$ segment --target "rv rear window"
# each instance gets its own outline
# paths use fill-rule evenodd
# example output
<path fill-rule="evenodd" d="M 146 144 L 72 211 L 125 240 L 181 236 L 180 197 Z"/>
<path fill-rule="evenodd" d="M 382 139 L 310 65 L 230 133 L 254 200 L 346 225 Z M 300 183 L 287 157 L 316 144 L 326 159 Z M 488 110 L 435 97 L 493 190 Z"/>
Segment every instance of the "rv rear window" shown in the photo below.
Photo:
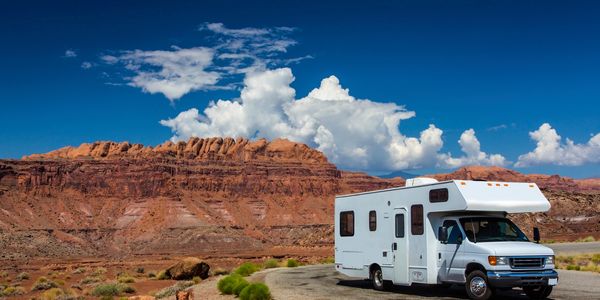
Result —
<path fill-rule="evenodd" d="M 439 189 L 433 189 L 429 191 L 429 201 L 433 203 L 438 202 L 444 202 L 448 201 L 448 189 L 446 188 L 443 188 Z"/>
<path fill-rule="evenodd" d="M 354 212 L 352 211 L 345 211 L 340 213 L 340 235 L 343 236 L 353 236 L 354 234 Z"/>
<path fill-rule="evenodd" d="M 411 208 L 411 233 L 414 235 L 420 235 L 424 234 L 423 205 L 418 204 L 420 205 L 412 205 Z"/>
<path fill-rule="evenodd" d="M 370 211 L 369 214 L 369 230 L 372 231 L 376 231 L 377 225 L 377 218 L 376 211 Z"/>

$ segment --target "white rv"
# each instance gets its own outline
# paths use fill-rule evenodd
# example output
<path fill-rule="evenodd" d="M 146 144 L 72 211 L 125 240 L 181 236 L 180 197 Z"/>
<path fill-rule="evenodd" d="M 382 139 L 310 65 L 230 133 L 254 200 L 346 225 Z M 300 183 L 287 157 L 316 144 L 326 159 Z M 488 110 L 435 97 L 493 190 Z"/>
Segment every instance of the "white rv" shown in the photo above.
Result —
<path fill-rule="evenodd" d="M 335 200 L 335 269 L 348 276 L 371 279 L 375 289 L 383 290 L 386 282 L 401 285 L 422 284 L 465 285 L 467 294 L 473 299 L 489 299 L 496 289 L 521 287 L 530 298 L 545 299 L 558 282 L 558 275 L 554 268 L 554 254 L 551 249 L 539 244 L 539 231 L 534 227 L 534 243 L 512 222 L 506 218 L 506 214 L 549 211 L 550 205 L 535 183 L 491 182 L 456 180 L 440 182 L 429 178 L 408 179 L 404 187 L 338 196 Z"/>

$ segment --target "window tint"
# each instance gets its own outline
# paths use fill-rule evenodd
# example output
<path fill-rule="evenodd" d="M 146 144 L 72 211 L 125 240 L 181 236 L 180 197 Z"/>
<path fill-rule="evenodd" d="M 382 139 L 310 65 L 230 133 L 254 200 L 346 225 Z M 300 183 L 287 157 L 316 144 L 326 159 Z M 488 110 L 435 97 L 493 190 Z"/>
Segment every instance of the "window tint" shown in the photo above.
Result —
<path fill-rule="evenodd" d="M 462 234 L 459 227 L 457 222 L 453 220 L 448 220 L 444 221 L 443 226 L 447 228 L 448 236 L 447 244 L 458 244 L 458 237 L 463 235 Z"/>
<path fill-rule="evenodd" d="M 343 236 L 353 236 L 354 234 L 354 213 L 355 212 L 351 211 L 340 212 L 340 235 Z"/>
<path fill-rule="evenodd" d="M 376 211 L 370 211 L 369 214 L 369 230 L 372 231 L 376 231 L 377 225 L 377 220 Z"/>
<path fill-rule="evenodd" d="M 404 229 L 404 214 L 396 214 L 395 217 L 395 236 L 398 238 L 402 238 L 405 236 Z"/>
<path fill-rule="evenodd" d="M 411 233 L 414 235 L 421 235 L 424 233 L 423 214 L 423 205 L 415 205 L 411 206 Z"/>
<path fill-rule="evenodd" d="M 444 188 L 440 189 L 433 189 L 429 191 L 429 201 L 433 203 L 438 202 L 444 202 L 448 201 L 448 190 L 447 188 Z"/>

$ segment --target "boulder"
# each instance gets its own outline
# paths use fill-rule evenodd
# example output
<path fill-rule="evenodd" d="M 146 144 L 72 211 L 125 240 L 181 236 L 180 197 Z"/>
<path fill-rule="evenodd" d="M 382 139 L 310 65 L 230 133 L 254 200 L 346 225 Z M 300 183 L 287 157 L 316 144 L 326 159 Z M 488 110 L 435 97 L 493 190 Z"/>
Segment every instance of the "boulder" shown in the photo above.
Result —
<path fill-rule="evenodd" d="M 208 278 L 209 274 L 210 266 L 206 263 L 197 258 L 193 257 L 187 257 L 170 267 L 166 271 L 166 275 L 171 278 L 177 280 L 189 280 L 196 276 L 204 279 Z"/>

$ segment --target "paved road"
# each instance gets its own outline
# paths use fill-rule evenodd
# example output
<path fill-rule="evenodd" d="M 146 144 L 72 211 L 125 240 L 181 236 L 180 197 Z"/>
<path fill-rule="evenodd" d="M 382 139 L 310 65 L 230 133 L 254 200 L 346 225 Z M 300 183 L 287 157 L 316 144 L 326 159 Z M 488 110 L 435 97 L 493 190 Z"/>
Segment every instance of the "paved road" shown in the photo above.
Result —
<path fill-rule="evenodd" d="M 588 242 L 584 243 L 564 243 L 548 244 L 544 245 L 553 249 L 557 255 L 561 255 L 581 253 L 600 253 L 600 242 Z"/>
<path fill-rule="evenodd" d="M 449 288 L 445 288 L 433 286 L 416 286 L 406 287 L 394 286 L 389 291 L 381 292 L 372 289 L 369 281 L 350 278 L 340 274 L 334 270 L 333 265 L 316 265 L 296 268 L 284 268 L 266 272 L 264 280 L 270 288 L 275 299 L 279 300 L 314 299 L 318 300 L 333 299 L 468 299 L 463 287 L 456 286 Z M 551 299 L 600 299 L 600 274 L 585 272 L 559 270 L 559 284 L 552 293 Z M 496 299 L 529 299 L 516 288 L 515 290 L 501 292 Z"/>

